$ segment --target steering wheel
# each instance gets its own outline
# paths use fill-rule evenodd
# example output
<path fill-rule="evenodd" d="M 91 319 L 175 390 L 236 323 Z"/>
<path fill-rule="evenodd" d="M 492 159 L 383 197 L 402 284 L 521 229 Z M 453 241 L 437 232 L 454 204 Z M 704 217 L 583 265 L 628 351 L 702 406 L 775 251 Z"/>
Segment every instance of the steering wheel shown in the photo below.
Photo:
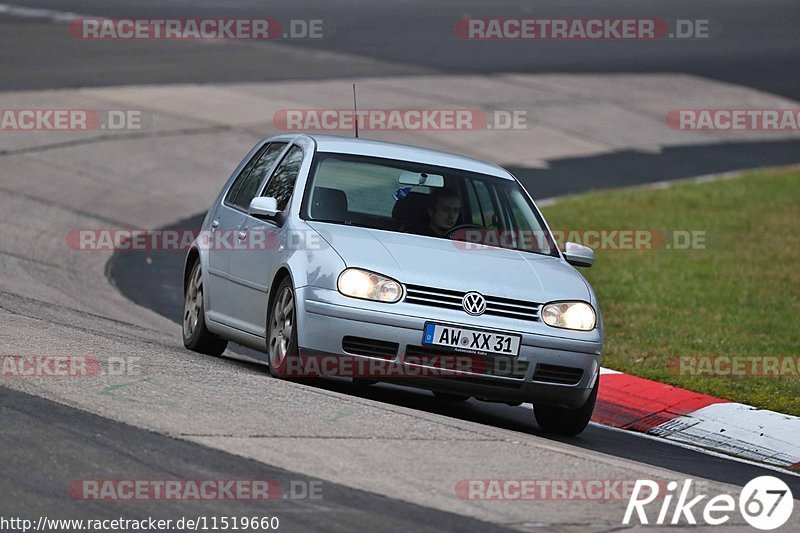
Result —
<path fill-rule="evenodd" d="M 454 226 L 445 232 L 443 236 L 447 238 L 452 238 L 452 236 L 456 231 L 464 229 L 479 229 L 483 230 L 488 229 L 483 226 L 478 224 L 470 223 L 467 223 Z"/>

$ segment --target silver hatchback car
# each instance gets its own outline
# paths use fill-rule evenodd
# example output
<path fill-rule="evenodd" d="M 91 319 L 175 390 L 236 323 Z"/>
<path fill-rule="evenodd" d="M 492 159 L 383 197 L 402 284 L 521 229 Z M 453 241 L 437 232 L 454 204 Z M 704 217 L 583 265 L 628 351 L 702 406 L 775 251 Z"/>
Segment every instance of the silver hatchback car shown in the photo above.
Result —
<path fill-rule="evenodd" d="M 573 435 L 581 432 L 590 420 L 598 392 L 603 326 L 595 293 L 574 266 L 592 266 L 594 250 L 570 242 L 560 251 L 541 213 L 519 182 L 506 170 L 485 162 L 416 147 L 342 137 L 302 134 L 273 136 L 257 144 L 236 168 L 213 203 L 187 255 L 184 272 L 185 303 L 182 338 L 187 349 L 219 356 L 231 341 L 263 352 L 271 374 L 276 377 L 345 376 L 364 384 L 386 381 L 427 389 L 446 402 L 474 399 L 512 404 L 532 402 L 537 423 L 547 432 Z"/>

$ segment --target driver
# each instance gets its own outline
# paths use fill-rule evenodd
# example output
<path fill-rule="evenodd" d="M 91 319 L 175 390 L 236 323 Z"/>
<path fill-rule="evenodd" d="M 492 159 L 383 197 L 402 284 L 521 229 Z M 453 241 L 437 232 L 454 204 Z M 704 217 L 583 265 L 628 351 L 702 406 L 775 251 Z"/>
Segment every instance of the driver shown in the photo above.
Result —
<path fill-rule="evenodd" d="M 446 188 L 436 189 L 430 196 L 427 210 L 430 222 L 428 227 L 423 229 L 421 233 L 424 235 L 442 237 L 446 235 L 448 231 L 454 227 L 459 217 L 461 205 L 461 200 L 458 194 L 455 190 Z"/>

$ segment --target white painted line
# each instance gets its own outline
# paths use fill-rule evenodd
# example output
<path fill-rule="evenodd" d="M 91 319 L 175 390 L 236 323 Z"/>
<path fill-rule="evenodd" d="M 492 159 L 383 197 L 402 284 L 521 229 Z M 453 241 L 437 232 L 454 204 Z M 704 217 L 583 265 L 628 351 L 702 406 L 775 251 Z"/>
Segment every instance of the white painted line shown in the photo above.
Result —
<path fill-rule="evenodd" d="M 647 439 L 664 443 L 716 457 L 754 466 L 793 476 L 800 478 L 800 473 L 796 473 L 781 467 L 762 463 L 730 455 L 687 443 L 675 441 L 666 440 L 662 437 L 652 435 L 644 433 L 634 432 L 590 421 L 590 425 L 617 432 L 621 432 L 630 435 L 635 435 L 641 438 Z"/>
<path fill-rule="evenodd" d="M 800 473 L 796 473 L 786 469 L 787 465 L 781 466 L 756 461 L 739 456 L 732 455 L 694 444 L 690 441 L 685 441 L 670 439 L 657 435 L 632 431 L 607 425 L 592 421 L 590 425 L 601 428 L 663 443 L 694 451 L 716 457 L 738 462 L 771 470 L 798 477 L 800 477 Z M 529 403 L 523 403 L 520 407 L 532 410 L 533 406 Z M 790 465 L 794 463 L 787 463 Z"/>
<path fill-rule="evenodd" d="M 644 435 L 664 442 L 743 461 L 784 471 L 787 467 L 800 463 L 800 418 L 733 402 L 724 402 L 710 405 L 668 421 L 643 433 L 592 422 L 599 426 L 638 435 Z M 622 374 L 617 371 L 601 368 L 601 374 Z M 523 407 L 529 409 L 534 407 L 526 402 Z"/>
<path fill-rule="evenodd" d="M 737 403 L 716 403 L 677 418 L 652 429 L 651 434 L 669 440 L 709 447 L 729 453 L 776 465 L 789 466 L 800 462 L 800 418 L 760 409 Z"/>

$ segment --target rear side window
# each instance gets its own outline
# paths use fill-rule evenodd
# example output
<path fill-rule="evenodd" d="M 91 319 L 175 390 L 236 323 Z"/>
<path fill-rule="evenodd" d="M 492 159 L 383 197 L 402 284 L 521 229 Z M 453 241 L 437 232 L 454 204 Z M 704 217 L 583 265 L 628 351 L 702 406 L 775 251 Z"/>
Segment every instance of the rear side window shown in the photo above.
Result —
<path fill-rule="evenodd" d="M 226 202 L 246 211 L 259 186 L 268 172 L 272 167 L 279 156 L 284 150 L 286 143 L 270 143 L 261 149 L 257 155 L 249 162 L 236 179 L 226 198 Z"/>
<path fill-rule="evenodd" d="M 293 146 L 281 162 L 270 179 L 262 195 L 268 197 L 273 197 L 277 199 L 277 206 L 280 211 L 285 210 L 291 198 L 295 183 L 299 173 L 300 166 L 303 160 L 303 150 L 298 146 Z"/>

